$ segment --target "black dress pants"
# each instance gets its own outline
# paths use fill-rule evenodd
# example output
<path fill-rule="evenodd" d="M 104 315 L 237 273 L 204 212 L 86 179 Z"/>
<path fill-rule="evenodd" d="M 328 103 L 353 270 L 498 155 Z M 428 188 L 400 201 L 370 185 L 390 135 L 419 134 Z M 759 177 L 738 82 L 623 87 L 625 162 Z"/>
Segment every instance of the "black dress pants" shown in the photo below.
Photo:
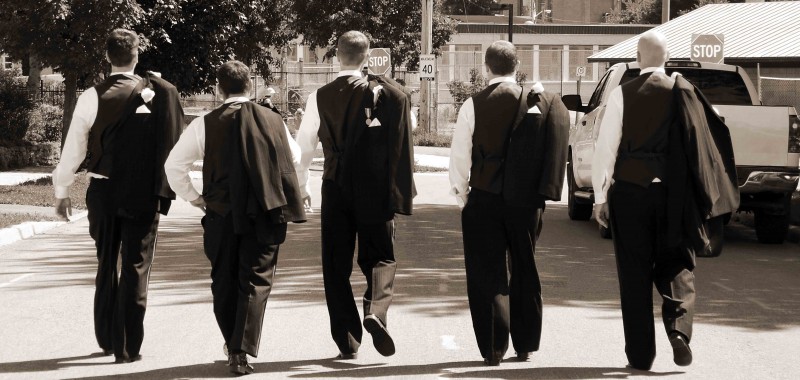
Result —
<path fill-rule="evenodd" d="M 542 307 L 541 286 L 534 258 L 536 240 L 541 229 L 541 218 L 543 209 L 534 207 L 518 207 L 506 205 L 501 196 L 473 189 L 462 212 L 462 224 L 468 297 L 474 330 L 481 355 L 485 358 L 503 357 L 508 348 L 509 333 L 516 352 L 530 352 L 539 350 L 542 324 Z"/>
<path fill-rule="evenodd" d="M 687 263 L 694 261 L 684 256 L 693 254 L 687 250 L 667 248 L 666 241 L 667 222 L 666 215 L 666 187 L 660 183 L 653 183 L 647 188 L 617 180 L 609 192 L 609 208 L 618 272 L 625 340 L 625 350 L 630 364 L 637 368 L 650 368 L 656 355 L 652 290 L 654 283 L 662 299 L 662 316 L 667 334 L 676 331 L 691 339 L 695 297 L 694 278 L 693 272 L 687 268 Z"/>
<path fill-rule="evenodd" d="M 350 281 L 354 252 L 358 241 L 358 257 L 357 262 L 366 279 L 367 287 L 363 297 L 364 315 L 374 314 L 387 325 L 387 312 L 392 300 L 396 264 L 394 254 L 395 224 L 391 213 L 384 222 L 360 217 L 355 210 L 354 200 L 346 196 L 333 181 L 323 181 L 322 190 L 321 218 L 322 244 L 322 264 L 325 292 L 331 327 L 331 334 L 341 353 L 347 354 L 357 352 L 362 338 L 362 324 L 355 301 Z"/>
<path fill-rule="evenodd" d="M 155 250 L 159 220 L 159 214 L 154 211 L 151 216 L 134 218 L 120 216 L 116 207 L 111 207 L 112 190 L 109 180 L 101 179 L 92 179 L 86 195 L 90 235 L 95 240 L 98 262 L 94 308 L 95 333 L 99 346 L 104 350 L 112 350 L 117 358 L 134 357 L 138 355 L 143 341 L 143 321 L 146 309 L 149 278 Z"/>
<path fill-rule="evenodd" d="M 266 304 L 272 289 L 278 256 L 279 246 L 285 239 L 287 223 L 274 224 L 258 223 L 254 233 L 244 234 L 234 234 L 232 213 L 222 216 L 208 209 L 202 220 L 204 231 L 204 251 L 212 265 L 211 276 L 214 313 L 221 332 L 230 352 L 244 352 L 256 358 L 258 352 Z"/>

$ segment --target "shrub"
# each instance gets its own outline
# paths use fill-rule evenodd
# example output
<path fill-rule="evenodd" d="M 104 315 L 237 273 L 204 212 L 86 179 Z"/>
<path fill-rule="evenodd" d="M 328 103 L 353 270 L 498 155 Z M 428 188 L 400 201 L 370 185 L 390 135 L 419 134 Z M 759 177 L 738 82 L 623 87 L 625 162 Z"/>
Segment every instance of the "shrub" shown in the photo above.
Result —
<path fill-rule="evenodd" d="M 414 145 L 417 146 L 445 147 L 450 147 L 451 141 L 451 137 L 447 135 L 444 135 L 432 132 L 423 131 L 420 127 L 413 131 L 413 137 Z"/>
<path fill-rule="evenodd" d="M 29 126 L 24 140 L 34 143 L 57 142 L 61 142 L 61 133 L 63 109 L 58 106 L 42 103 L 37 103 L 30 112 L 29 121 Z"/>
<path fill-rule="evenodd" d="M 13 142 L 22 140 L 26 133 L 29 125 L 30 112 L 33 107 L 33 103 L 29 98 L 23 84 L 18 80 L 19 72 L 14 70 L 0 70 L 0 140 L 11 141 Z"/>

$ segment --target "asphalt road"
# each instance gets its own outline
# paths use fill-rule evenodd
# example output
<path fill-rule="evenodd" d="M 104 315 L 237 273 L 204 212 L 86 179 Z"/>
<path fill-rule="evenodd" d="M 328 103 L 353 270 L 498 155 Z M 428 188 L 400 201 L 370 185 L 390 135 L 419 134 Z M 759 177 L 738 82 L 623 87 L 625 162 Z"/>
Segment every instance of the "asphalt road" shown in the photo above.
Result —
<path fill-rule="evenodd" d="M 415 216 L 398 218 L 396 295 L 387 321 L 397 344 L 397 354 L 386 359 L 375 352 L 367 333 L 357 361 L 332 360 L 338 351 L 330 338 L 320 270 L 319 214 L 313 214 L 309 223 L 291 226 L 288 239 L 281 249 L 275 289 L 268 303 L 259 357 L 252 360 L 259 378 L 401 378 L 618 379 L 656 377 L 683 379 L 796 379 L 800 371 L 800 244 L 759 245 L 752 230 L 734 223 L 726 229 L 726 249 L 720 258 L 700 259 L 696 272 L 698 297 L 693 349 L 696 361 L 689 367 L 674 366 L 669 344 L 661 329 L 658 302 L 656 308 L 658 357 L 651 373 L 626 369 L 615 265 L 611 242 L 599 238 L 593 222 L 571 222 L 563 204 L 549 204 L 544 217 L 544 227 L 537 251 L 537 263 L 543 283 L 544 326 L 541 350 L 526 364 L 510 360 L 497 367 L 484 367 L 474 341 L 466 298 L 459 211 L 446 192 L 446 176 L 438 173 L 417 176 L 419 192 Z M 184 202 L 177 202 L 170 216 L 163 217 L 151 282 L 142 362 L 114 365 L 110 357 L 100 357 L 93 335 L 91 310 L 96 259 L 85 219 L 0 249 L 0 379 L 130 378 L 135 379 L 229 378 L 221 348 L 223 342 L 212 313 L 208 262 L 202 252 L 200 212 Z M 352 278 L 357 295 L 364 290 L 365 284 L 357 266 Z"/>

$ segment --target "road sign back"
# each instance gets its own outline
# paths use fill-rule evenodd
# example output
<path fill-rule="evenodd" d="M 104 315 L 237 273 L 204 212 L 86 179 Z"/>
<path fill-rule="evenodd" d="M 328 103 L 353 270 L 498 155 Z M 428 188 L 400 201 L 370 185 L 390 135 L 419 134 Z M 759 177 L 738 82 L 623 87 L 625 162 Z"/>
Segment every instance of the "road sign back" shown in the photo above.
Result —
<path fill-rule="evenodd" d="M 382 48 L 375 48 L 370 50 L 368 62 L 369 73 L 375 75 L 384 75 L 388 72 L 391 67 L 391 57 L 388 49 Z"/>
<path fill-rule="evenodd" d="M 724 57 L 724 34 L 693 34 L 691 38 L 690 56 L 693 61 L 715 63 L 723 63 Z"/>

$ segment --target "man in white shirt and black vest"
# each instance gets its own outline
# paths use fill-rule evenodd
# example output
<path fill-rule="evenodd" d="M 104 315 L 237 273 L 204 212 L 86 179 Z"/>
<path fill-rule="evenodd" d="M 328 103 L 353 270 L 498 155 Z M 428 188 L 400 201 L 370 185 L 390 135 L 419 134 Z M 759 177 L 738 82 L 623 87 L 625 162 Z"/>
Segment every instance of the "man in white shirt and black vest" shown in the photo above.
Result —
<path fill-rule="evenodd" d="M 320 140 L 325 158 L 323 172 L 321 208 L 322 268 L 332 336 L 340 351 L 339 359 L 356 359 L 362 336 L 362 326 L 350 282 L 354 250 L 358 239 L 358 264 L 368 283 L 363 299 L 364 315 L 363 326 L 371 334 L 376 351 L 385 356 L 394 355 L 395 347 L 387 328 L 387 312 L 392 299 L 396 266 L 394 254 L 395 213 L 410 215 L 412 211 L 412 199 L 416 193 L 413 181 L 413 147 L 409 117 L 410 109 L 408 96 L 393 84 L 381 78 L 363 78 L 361 71 L 368 57 L 369 41 L 363 33 L 351 30 L 338 38 L 337 55 L 342 69 L 337 79 L 310 94 L 297 138 L 302 151 L 302 159 L 298 173 L 305 196 L 308 200 L 308 169 Z"/>
<path fill-rule="evenodd" d="M 173 85 L 151 73 L 141 78 L 133 73 L 138 61 L 139 38 L 132 30 L 118 29 L 111 32 L 107 40 L 107 58 L 111 65 L 111 75 L 101 83 L 83 92 L 78 99 L 59 162 L 53 173 L 56 201 L 56 213 L 66 219 L 71 213 L 69 188 L 79 167 L 83 164 L 92 179 L 86 195 L 90 235 L 96 242 L 98 265 L 94 306 L 95 334 L 100 347 L 106 355 L 114 354 L 118 363 L 139 360 L 150 270 L 155 250 L 159 214 L 166 214 L 175 195 L 170 189 L 163 171 L 163 163 L 180 134 L 183 123 L 183 114 L 177 91 Z"/>
<path fill-rule="evenodd" d="M 559 200 L 564 178 L 569 128 L 568 111 L 557 95 L 545 91 L 538 81 L 527 96 L 515 80 L 515 71 L 518 64 L 515 46 L 508 41 L 496 41 L 488 48 L 485 55 L 485 65 L 489 78 L 488 87 L 465 101 L 459 112 L 451 146 L 450 167 L 451 194 L 455 195 L 462 210 L 462 225 L 468 297 L 477 344 L 486 365 L 498 366 L 508 348 L 509 332 L 518 360 L 524 361 L 539 348 L 542 323 L 542 306 L 541 287 L 534 259 L 535 245 L 539 235 L 546 200 Z M 511 267 L 510 278 L 506 270 Z"/>
<path fill-rule="evenodd" d="M 689 366 L 693 359 L 690 347 L 695 303 L 694 267 L 696 250 L 709 247 L 703 225 L 704 219 L 737 210 L 739 200 L 729 132 L 713 111 L 704 110 L 701 94 L 687 81 L 679 76 L 667 76 L 663 67 L 668 55 L 665 35 L 651 30 L 639 37 L 637 58 L 641 69 L 640 75 L 612 91 L 601 123 L 592 164 L 592 180 L 595 198 L 595 217 L 601 225 L 611 228 L 617 264 L 625 340 L 625 351 L 631 367 L 642 370 L 650 370 L 656 354 L 652 291 L 653 283 L 662 298 L 662 319 L 673 350 L 673 361 L 680 366 Z M 723 158 L 719 152 L 727 152 Z"/>
<path fill-rule="evenodd" d="M 202 117 L 194 119 L 183 133 L 166 161 L 165 168 L 170 184 L 177 194 L 206 213 L 202 219 L 204 250 L 212 265 L 211 275 L 214 312 L 224 340 L 230 371 L 238 375 L 253 373 L 253 367 L 248 363 L 247 354 L 257 357 L 267 299 L 272 289 L 280 245 L 285 239 L 288 222 L 305 222 L 305 215 L 301 194 L 294 168 L 300 158 L 300 151 L 276 108 L 263 107 L 249 100 L 250 84 L 250 69 L 240 61 L 228 61 L 217 70 L 218 92 L 224 100 L 224 104 Z M 203 160 L 203 195 L 197 192 L 191 182 L 189 171 L 196 160 Z"/>

